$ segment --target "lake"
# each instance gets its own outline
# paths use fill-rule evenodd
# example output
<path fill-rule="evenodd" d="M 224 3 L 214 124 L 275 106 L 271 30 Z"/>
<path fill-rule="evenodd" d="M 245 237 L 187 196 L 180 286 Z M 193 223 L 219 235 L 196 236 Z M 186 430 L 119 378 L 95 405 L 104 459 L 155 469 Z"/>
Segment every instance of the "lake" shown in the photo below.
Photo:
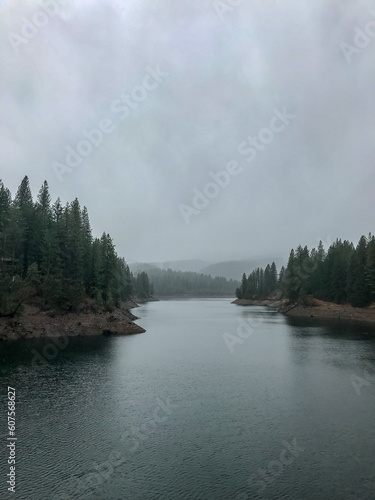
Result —
<path fill-rule="evenodd" d="M 147 303 L 132 311 L 140 318 L 137 323 L 147 330 L 145 334 L 123 337 L 70 338 L 58 348 L 50 340 L 32 340 L 0 345 L 2 401 L 6 401 L 8 385 L 16 390 L 16 494 L 7 493 L 6 474 L 10 471 L 5 455 L 0 465 L 0 498 L 47 500 L 89 499 L 108 500 L 138 500 L 357 499 L 373 499 L 375 483 L 374 451 L 375 433 L 375 329 L 366 325 L 323 320 L 287 318 L 268 308 L 234 306 L 229 299 L 182 299 Z M 2 404 L 1 438 L 4 450 L 7 442 L 6 410 Z"/>

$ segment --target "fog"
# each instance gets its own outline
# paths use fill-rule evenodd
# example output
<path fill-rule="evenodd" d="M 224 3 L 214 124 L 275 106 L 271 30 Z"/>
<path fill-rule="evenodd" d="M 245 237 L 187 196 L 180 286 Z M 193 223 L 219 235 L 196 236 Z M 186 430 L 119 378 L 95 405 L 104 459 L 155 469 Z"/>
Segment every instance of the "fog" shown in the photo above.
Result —
<path fill-rule="evenodd" d="M 299 243 L 314 248 L 320 239 L 328 245 L 338 237 L 357 242 L 360 236 L 374 230 L 375 57 L 375 8 L 370 1 L 299 0 L 269 1 L 146 0 L 34 1 L 0 0 L 0 65 L 1 71 L 0 178 L 14 194 L 24 175 L 28 175 L 35 196 L 46 178 L 53 200 L 59 196 L 64 203 L 77 197 L 88 208 L 93 230 L 98 237 L 104 230 L 113 236 L 118 253 L 130 261 L 160 261 L 186 259 L 213 261 L 251 258 L 264 255 L 286 256 Z"/>

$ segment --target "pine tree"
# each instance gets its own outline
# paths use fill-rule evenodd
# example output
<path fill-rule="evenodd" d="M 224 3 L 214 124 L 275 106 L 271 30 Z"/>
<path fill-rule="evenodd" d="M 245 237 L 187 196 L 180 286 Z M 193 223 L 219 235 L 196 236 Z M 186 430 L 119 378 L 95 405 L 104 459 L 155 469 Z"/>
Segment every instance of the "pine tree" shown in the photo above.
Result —
<path fill-rule="evenodd" d="M 300 244 L 296 249 L 295 256 L 294 267 L 296 274 L 298 278 L 298 294 L 296 298 L 299 297 L 305 299 L 310 292 L 310 282 L 312 271 L 312 263 L 310 259 L 310 253 L 306 245 L 303 249 Z"/>
<path fill-rule="evenodd" d="M 264 278 L 264 283 L 263 290 L 264 296 L 268 297 L 271 293 L 272 289 L 271 278 L 271 268 L 269 264 L 268 264 L 265 269 L 263 274 Z"/>
<path fill-rule="evenodd" d="M 375 301 L 375 236 L 369 235 L 368 239 L 367 254 L 367 259 L 365 271 L 365 276 L 366 282 L 369 290 L 370 298 L 370 302 Z"/>
<path fill-rule="evenodd" d="M 247 282 L 247 288 L 246 286 L 247 292 L 247 298 L 251 299 L 255 297 L 257 293 L 256 280 L 256 275 L 255 271 L 252 271 L 249 275 Z"/>
<path fill-rule="evenodd" d="M 101 267 L 100 270 L 100 291 L 103 298 L 104 303 L 111 307 L 113 306 L 114 278 L 114 269 L 116 268 L 116 264 L 117 258 L 112 240 L 109 234 L 103 233 L 103 234 L 100 240 Z"/>
<path fill-rule="evenodd" d="M 272 262 L 270 270 L 270 294 L 274 294 L 277 290 L 278 284 L 278 275 L 276 266 L 275 262 Z"/>
<path fill-rule="evenodd" d="M 16 212 L 17 224 L 20 230 L 19 234 L 20 238 L 16 243 L 16 256 L 22 263 L 21 271 L 23 279 L 26 275 L 28 266 L 37 259 L 36 251 L 35 251 L 33 234 L 34 226 L 34 209 L 32 196 L 29 183 L 29 179 L 26 175 L 18 188 L 13 204 Z"/>
<path fill-rule="evenodd" d="M 348 297 L 352 305 L 358 307 L 363 307 L 368 306 L 371 302 L 371 292 L 366 276 L 367 252 L 367 243 L 366 238 L 362 235 L 356 248 L 351 257 L 350 262 L 347 283 Z"/>
<path fill-rule="evenodd" d="M 150 295 L 150 287 L 149 280 L 148 276 L 146 272 L 142 272 L 137 275 L 136 281 L 136 285 L 137 295 L 140 298 L 148 298 Z"/>
<path fill-rule="evenodd" d="M 51 200 L 48 187 L 48 184 L 45 180 L 39 192 L 35 206 L 33 238 L 33 245 L 35 248 L 35 261 L 38 265 L 40 267 L 42 259 L 41 247 L 41 243 L 51 228 L 52 219 L 51 208 L 50 204 Z"/>
<path fill-rule="evenodd" d="M 17 207 L 22 210 L 33 207 L 33 201 L 30 187 L 29 180 L 27 176 L 25 176 L 22 181 L 17 191 L 14 202 Z"/>
<path fill-rule="evenodd" d="M 265 292 L 265 287 L 264 272 L 263 268 L 260 268 L 259 271 L 259 286 L 258 297 L 260 298 L 264 298 Z"/>
<path fill-rule="evenodd" d="M 116 284 L 115 300 L 118 302 L 124 301 L 130 298 L 133 290 L 132 285 L 132 281 L 130 271 L 128 266 L 123 258 L 117 258 Z"/>
<path fill-rule="evenodd" d="M 83 254 L 82 254 L 84 273 L 84 279 L 85 289 L 89 291 L 90 283 L 90 268 L 92 248 L 92 241 L 93 241 L 90 222 L 88 212 L 85 206 L 82 211 L 81 217 L 82 237 L 82 244 Z"/>
<path fill-rule="evenodd" d="M 44 181 L 43 185 L 42 185 L 38 194 L 36 205 L 37 210 L 40 211 L 43 216 L 48 220 L 51 210 L 50 203 L 51 205 L 51 198 L 49 193 L 49 189 L 47 181 Z"/>
<path fill-rule="evenodd" d="M 7 239 L 10 231 L 10 222 L 11 200 L 11 194 L 9 190 L 5 188 L 2 181 L 0 179 L 0 263 L 4 262 L 4 259 L 9 258 L 9 251 Z"/>
<path fill-rule="evenodd" d="M 278 279 L 278 289 L 281 290 L 282 290 L 283 286 L 283 283 L 285 272 L 286 271 L 284 266 L 282 266 L 280 270 L 279 276 Z"/>
<path fill-rule="evenodd" d="M 285 296 L 291 300 L 295 300 L 299 297 L 299 293 L 301 285 L 301 281 L 298 275 L 297 261 L 296 261 L 294 249 L 292 249 L 289 256 L 287 267 L 283 276 L 282 288 Z"/>
<path fill-rule="evenodd" d="M 86 207 L 81 211 L 78 199 L 63 206 L 58 198 L 52 206 L 47 181 L 44 182 L 34 205 L 28 179 L 24 177 L 13 201 L 9 192 L 0 180 L 0 315 L 17 309 L 19 300 L 25 299 L 36 290 L 39 297 L 43 298 L 46 306 L 57 306 L 66 310 L 72 310 L 78 306 L 86 294 L 96 300 L 98 304 L 110 308 L 129 298 L 132 293 L 132 286 L 130 270 L 125 261 L 117 256 L 114 245 L 109 235 L 104 233 L 102 238 L 93 241 L 88 213 Z M 150 294 L 151 286 L 148 282 L 145 287 Z"/>
<path fill-rule="evenodd" d="M 336 242 L 329 248 L 325 264 L 325 270 L 329 280 L 327 286 L 328 300 L 338 303 L 345 303 L 347 300 L 347 285 L 346 287 L 349 264 L 354 249 L 352 244 L 347 241 L 336 240 Z"/>
<path fill-rule="evenodd" d="M 98 302 L 102 302 L 101 287 L 100 288 L 101 280 L 102 258 L 100 239 L 95 238 L 92 245 L 91 252 L 91 258 L 89 276 L 89 281 L 88 292 L 91 297 L 96 299 Z"/>
<path fill-rule="evenodd" d="M 241 284 L 240 290 L 241 288 L 241 294 L 243 298 L 250 298 L 248 297 L 247 288 L 247 278 L 245 273 L 243 273 Z"/>

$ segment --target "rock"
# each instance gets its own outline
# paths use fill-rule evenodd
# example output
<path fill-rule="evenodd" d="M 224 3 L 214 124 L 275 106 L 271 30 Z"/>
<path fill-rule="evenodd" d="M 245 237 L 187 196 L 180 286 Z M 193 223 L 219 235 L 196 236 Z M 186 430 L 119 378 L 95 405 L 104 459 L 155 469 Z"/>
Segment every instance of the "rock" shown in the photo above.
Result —
<path fill-rule="evenodd" d="M 76 313 L 71 312 L 69 313 L 63 312 L 59 313 L 48 311 L 48 314 L 40 309 L 36 313 L 35 309 L 29 308 L 30 313 L 22 315 L 22 322 L 8 318 L 0 318 L 0 338 L 7 340 L 15 340 L 20 338 L 53 337 L 57 337 L 63 335 L 67 336 L 124 335 L 131 335 L 145 332 L 145 330 L 133 322 L 134 316 L 125 306 L 125 304 L 111 312 L 103 310 L 96 312 L 93 306 L 85 304 L 85 309 L 81 308 L 80 312 Z M 115 331 L 108 328 L 108 323 L 116 323 L 116 329 Z"/>

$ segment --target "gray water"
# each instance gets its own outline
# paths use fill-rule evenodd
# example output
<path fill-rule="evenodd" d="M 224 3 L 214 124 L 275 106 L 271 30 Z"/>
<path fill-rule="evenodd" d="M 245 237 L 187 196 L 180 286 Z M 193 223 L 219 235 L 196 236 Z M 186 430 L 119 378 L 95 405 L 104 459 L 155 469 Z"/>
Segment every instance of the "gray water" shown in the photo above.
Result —
<path fill-rule="evenodd" d="M 133 311 L 141 318 L 137 322 L 147 330 L 145 334 L 126 337 L 70 338 L 65 348 L 53 347 L 50 340 L 24 341 L 0 346 L 1 372 L 1 400 L 5 401 L 8 384 L 16 389 L 17 443 L 16 494 L 7 494 L 6 475 L 8 466 L 4 454 L 0 464 L 0 498 L 47 500 L 89 499 L 114 500 L 192 499 L 197 500 L 296 499 L 374 499 L 375 473 L 375 332 L 370 326 L 329 321 L 288 319 L 267 308 L 234 306 L 228 298 L 150 302 Z M 2 403 L 1 432 L 3 451 L 6 445 L 6 410 Z M 50 361 L 35 361 L 35 353 L 44 354 Z"/>

